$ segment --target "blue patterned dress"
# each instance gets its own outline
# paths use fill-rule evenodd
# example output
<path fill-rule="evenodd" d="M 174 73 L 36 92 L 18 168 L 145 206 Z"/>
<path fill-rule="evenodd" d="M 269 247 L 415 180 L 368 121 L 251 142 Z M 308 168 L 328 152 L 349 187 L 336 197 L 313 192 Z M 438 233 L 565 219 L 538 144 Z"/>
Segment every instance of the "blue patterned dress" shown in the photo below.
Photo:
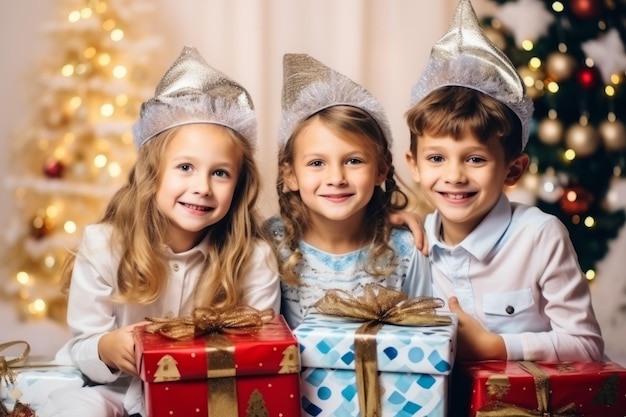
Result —
<path fill-rule="evenodd" d="M 344 254 L 333 254 L 322 251 L 302 241 L 299 245 L 304 257 L 295 268 L 301 284 L 296 286 L 281 282 L 282 298 L 281 311 L 291 328 L 295 328 L 307 313 L 313 310 L 313 305 L 328 289 L 339 289 L 358 295 L 367 283 L 378 283 L 387 287 L 404 291 L 411 297 L 423 295 L 432 296 L 432 287 L 429 260 L 415 246 L 411 233 L 407 229 L 397 228 L 392 230 L 389 243 L 396 253 L 392 260 L 396 267 L 388 277 L 374 277 L 364 271 L 369 251 L 367 247 Z M 269 219 L 266 224 L 277 243 L 284 237 L 284 227 L 279 217 L 275 216 Z M 290 256 L 290 252 L 280 253 L 281 262 Z"/>

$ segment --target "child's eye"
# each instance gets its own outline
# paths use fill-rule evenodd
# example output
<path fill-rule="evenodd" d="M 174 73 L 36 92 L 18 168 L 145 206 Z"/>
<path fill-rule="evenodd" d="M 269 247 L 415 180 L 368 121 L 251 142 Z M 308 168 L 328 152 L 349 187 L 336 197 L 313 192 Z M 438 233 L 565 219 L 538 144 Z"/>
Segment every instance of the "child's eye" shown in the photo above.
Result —
<path fill-rule="evenodd" d="M 323 162 L 320 160 L 316 160 L 309 162 L 308 166 L 319 167 L 323 165 Z"/>
<path fill-rule="evenodd" d="M 347 160 L 346 163 L 352 165 L 359 164 L 363 162 L 361 159 L 355 158 L 351 158 Z"/>
<path fill-rule="evenodd" d="M 485 159 L 481 157 L 477 156 L 473 156 L 469 158 L 468 157 L 468 162 L 472 163 L 473 164 L 479 164 L 485 162 Z"/>
<path fill-rule="evenodd" d="M 193 167 L 189 164 L 180 164 L 179 166 L 178 164 L 178 169 L 180 169 L 182 171 L 187 172 L 191 170 L 192 168 Z"/>
<path fill-rule="evenodd" d="M 218 177 L 223 177 L 225 178 L 230 177 L 230 173 L 225 170 L 217 170 L 212 174 Z"/>
<path fill-rule="evenodd" d="M 434 156 L 430 156 L 426 159 L 429 161 L 438 163 L 443 161 L 443 157 L 439 155 L 432 155 Z"/>

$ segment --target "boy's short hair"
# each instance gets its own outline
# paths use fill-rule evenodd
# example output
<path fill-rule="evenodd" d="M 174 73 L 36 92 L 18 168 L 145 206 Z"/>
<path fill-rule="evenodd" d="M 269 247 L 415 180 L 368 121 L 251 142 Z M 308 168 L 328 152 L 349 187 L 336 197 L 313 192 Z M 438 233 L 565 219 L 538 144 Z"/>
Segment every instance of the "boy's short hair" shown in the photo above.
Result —
<path fill-rule="evenodd" d="M 519 118 L 508 106 L 484 93 L 474 89 L 458 86 L 444 86 L 431 92 L 407 111 L 406 116 L 407 123 L 410 130 L 410 151 L 416 156 L 418 137 L 427 134 L 435 137 L 446 136 L 451 136 L 458 140 L 468 129 L 480 142 L 485 142 L 494 136 L 500 138 L 505 152 L 506 161 L 510 161 L 522 152 L 522 126 Z"/>

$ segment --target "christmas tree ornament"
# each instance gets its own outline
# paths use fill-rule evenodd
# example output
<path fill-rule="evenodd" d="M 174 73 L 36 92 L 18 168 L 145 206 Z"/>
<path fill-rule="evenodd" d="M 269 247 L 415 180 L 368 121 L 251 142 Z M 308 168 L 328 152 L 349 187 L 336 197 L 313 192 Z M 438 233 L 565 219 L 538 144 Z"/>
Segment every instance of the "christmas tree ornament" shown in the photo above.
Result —
<path fill-rule="evenodd" d="M 602 8 L 602 0 L 570 0 L 570 7 L 573 14 L 577 17 L 581 19 L 592 19 L 598 16 Z"/>
<path fill-rule="evenodd" d="M 591 58 L 598 69 L 605 84 L 611 83 L 611 77 L 615 74 L 623 74 L 626 69 L 626 55 L 623 42 L 617 29 L 613 28 L 596 39 L 589 40 L 581 44 L 581 47 L 587 57 Z"/>
<path fill-rule="evenodd" d="M 592 67 L 592 68 L 587 67 L 585 68 L 581 68 L 577 73 L 576 78 L 577 76 L 577 81 L 581 88 L 585 90 L 593 90 L 599 83 L 600 77 L 596 69 Z"/>
<path fill-rule="evenodd" d="M 570 54 L 558 52 L 554 52 L 549 54 L 546 60 L 545 67 L 547 76 L 557 82 L 568 79 L 575 73 L 577 66 L 575 59 Z"/>
<path fill-rule="evenodd" d="M 527 40 L 534 42 L 547 33 L 550 26 L 554 21 L 554 16 L 547 10 L 543 1 L 537 0 L 519 0 L 512 2 L 507 2 L 500 7 L 496 13 L 496 17 L 501 21 L 503 25 L 511 31 L 514 35 L 516 45 L 521 48 L 523 42 Z"/>
<path fill-rule="evenodd" d="M 561 208 L 566 214 L 571 215 L 582 214 L 588 211 L 590 206 L 595 198 L 593 194 L 582 186 L 571 186 L 563 188 L 563 192 L 559 200 L 559 204 Z"/>
<path fill-rule="evenodd" d="M 545 91 L 543 87 L 545 75 L 543 71 L 539 69 L 535 70 L 530 68 L 527 66 L 521 66 L 517 70 L 524 83 L 526 87 L 526 91 L 528 95 L 531 99 L 535 100 L 544 95 Z"/>
<path fill-rule="evenodd" d="M 46 224 L 45 218 L 38 216 L 34 216 L 31 221 L 31 236 L 35 239 L 41 239 L 47 236 L 50 232 Z"/>
<path fill-rule="evenodd" d="M 44 161 L 44 165 L 43 169 L 45 176 L 52 179 L 53 178 L 57 179 L 62 177 L 64 173 L 65 168 L 63 163 L 55 158 L 50 157 L 52 158 L 48 158 Z"/>
<path fill-rule="evenodd" d="M 587 157 L 595 153 L 600 143 L 600 138 L 595 128 L 588 124 L 577 123 L 570 126 L 565 133 L 565 143 L 568 148 L 576 152 L 577 157 Z"/>
<path fill-rule="evenodd" d="M 185 46 L 179 56 L 167 71 L 155 89 L 155 96 L 142 104 L 140 117 L 133 127 L 133 134 L 136 146 L 139 147 L 158 134 L 170 128 L 193 123 L 208 123 L 221 125 L 230 128 L 242 136 L 250 145 L 255 145 L 257 125 L 253 102 L 248 92 L 240 85 L 209 65 L 195 48 Z"/>
<path fill-rule="evenodd" d="M 508 57 L 487 38 L 482 30 L 475 12 L 469 0 L 460 0 L 458 4 L 447 32 L 432 47 L 430 56 L 425 68 L 411 91 L 410 105 L 413 106 L 434 90 L 446 86 L 462 86 L 479 91 L 495 99 L 509 107 L 520 120 L 522 128 L 522 149 L 527 145 L 534 106 L 530 97 L 526 92 L 525 84 Z"/>
<path fill-rule="evenodd" d="M 614 119 L 607 119 L 601 123 L 598 129 L 604 146 L 609 152 L 620 152 L 626 150 L 626 127 L 622 121 Z"/>
<path fill-rule="evenodd" d="M 537 193 L 541 184 L 542 180 L 540 176 L 536 173 L 526 172 L 522 177 L 520 183 L 522 186 L 524 188 L 535 194 Z"/>
<path fill-rule="evenodd" d="M 537 193 L 538 198 L 548 203 L 554 203 L 558 201 L 562 194 L 563 189 L 560 181 L 553 168 L 548 168 L 544 174 L 541 177 Z"/>
<path fill-rule="evenodd" d="M 555 145 L 561 142 L 563 137 L 564 127 L 561 121 L 557 119 L 545 118 L 537 125 L 537 135 L 541 142 L 547 145 Z"/>

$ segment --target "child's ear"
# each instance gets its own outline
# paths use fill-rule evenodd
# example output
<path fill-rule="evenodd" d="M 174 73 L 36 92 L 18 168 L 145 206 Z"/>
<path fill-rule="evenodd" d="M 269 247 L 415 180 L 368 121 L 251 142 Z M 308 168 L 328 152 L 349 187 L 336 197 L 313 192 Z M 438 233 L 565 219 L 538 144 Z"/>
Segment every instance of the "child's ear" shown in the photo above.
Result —
<path fill-rule="evenodd" d="M 525 172 L 529 164 L 529 156 L 523 153 L 515 157 L 510 163 L 508 172 L 504 184 L 508 186 L 512 186 L 516 184 Z"/>
<path fill-rule="evenodd" d="M 405 160 L 410 171 L 410 173 L 413 179 L 416 183 L 420 183 L 420 178 L 416 160 L 411 150 L 409 150 L 405 152 Z"/>
<path fill-rule="evenodd" d="M 289 163 L 285 163 L 282 168 L 283 182 L 284 180 L 283 192 L 291 191 L 294 192 L 299 190 L 298 182 L 292 167 Z"/>

